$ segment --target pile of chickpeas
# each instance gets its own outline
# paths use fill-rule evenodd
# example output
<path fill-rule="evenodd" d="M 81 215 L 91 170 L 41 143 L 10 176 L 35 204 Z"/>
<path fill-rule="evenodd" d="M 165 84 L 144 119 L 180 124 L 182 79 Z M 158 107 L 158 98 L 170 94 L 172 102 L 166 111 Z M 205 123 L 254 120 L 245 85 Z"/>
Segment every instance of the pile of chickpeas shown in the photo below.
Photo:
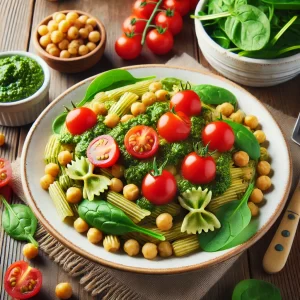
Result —
<path fill-rule="evenodd" d="M 101 39 L 100 33 L 98 29 L 96 20 L 85 15 L 80 16 L 75 12 L 73 11 L 66 14 L 58 12 L 54 13 L 52 20 L 49 21 L 47 25 L 42 25 L 38 27 L 38 32 L 40 36 L 39 41 L 40 44 L 50 55 L 63 58 L 70 58 L 79 56 L 83 56 L 94 50 Z"/>
<path fill-rule="evenodd" d="M 259 207 L 263 202 L 264 197 L 263 193 L 269 190 L 272 186 L 272 182 L 270 177 L 271 167 L 269 161 L 268 163 L 269 157 L 268 152 L 265 147 L 261 147 L 260 150 L 261 153 L 259 162 L 256 169 L 258 176 L 255 183 L 255 188 L 250 196 L 249 200 L 248 205 L 251 211 L 252 216 L 254 217 L 258 216 L 259 212 Z M 246 115 L 240 110 L 234 112 L 234 108 L 232 104 L 228 103 L 224 103 L 221 105 L 217 106 L 216 110 L 224 116 L 228 118 L 237 123 L 243 124 L 246 128 L 252 131 L 257 140 L 259 144 L 265 145 L 266 137 L 265 133 L 262 130 L 258 129 L 259 123 L 257 117 L 253 115 Z M 249 155 L 243 151 L 239 151 L 233 154 L 233 158 L 234 164 L 238 167 L 246 167 L 249 162 Z"/>

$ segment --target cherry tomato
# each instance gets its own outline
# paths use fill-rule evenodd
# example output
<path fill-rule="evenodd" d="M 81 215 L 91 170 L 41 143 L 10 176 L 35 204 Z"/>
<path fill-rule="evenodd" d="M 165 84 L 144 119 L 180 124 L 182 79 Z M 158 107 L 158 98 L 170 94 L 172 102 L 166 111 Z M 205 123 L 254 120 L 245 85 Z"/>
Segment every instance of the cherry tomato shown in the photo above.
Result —
<path fill-rule="evenodd" d="M 157 29 L 153 29 L 147 33 L 146 40 L 147 45 L 148 47 L 152 52 L 156 54 L 161 55 L 168 53 L 172 48 L 174 44 L 174 40 L 172 35 L 169 30 L 160 28 L 155 28 Z"/>
<path fill-rule="evenodd" d="M 202 132 L 202 140 L 205 146 L 209 143 L 209 149 L 212 150 L 216 150 L 220 152 L 224 152 L 229 151 L 232 147 L 234 143 L 235 140 L 233 131 L 231 127 L 226 123 L 221 121 L 215 121 L 217 122 L 212 122 L 207 125 L 206 126 Z"/>
<path fill-rule="evenodd" d="M 12 169 L 9 161 L 3 158 L 0 158 L 0 188 L 5 186 L 10 182 L 12 175 Z"/>
<path fill-rule="evenodd" d="M 184 90 L 175 94 L 172 98 L 170 102 L 170 108 L 174 107 L 174 108 L 176 112 L 180 111 L 184 113 L 189 117 L 199 115 L 201 112 L 202 104 L 201 106 L 201 101 L 198 95 L 198 94 L 191 90 Z"/>
<path fill-rule="evenodd" d="M 123 23 L 123 30 L 125 33 L 129 33 L 133 32 L 137 34 L 142 34 L 144 30 L 146 25 L 146 21 L 142 20 L 139 20 L 139 18 L 137 16 L 133 15 L 125 19 L 125 20 Z"/>
<path fill-rule="evenodd" d="M 145 0 L 136 0 L 133 6 L 133 14 L 140 18 L 149 19 L 156 5 L 157 4 L 153 3 L 155 1 Z"/>
<path fill-rule="evenodd" d="M 190 0 L 190 10 L 195 10 L 196 6 L 198 5 L 199 0 Z"/>
<path fill-rule="evenodd" d="M 23 261 L 18 261 L 11 265 L 6 272 L 4 278 L 4 286 L 7 293 L 13 298 L 20 299 L 20 300 L 24 299 L 28 299 L 36 295 L 40 291 L 42 284 L 42 276 L 41 272 L 37 269 L 30 267 L 27 262 Z"/>
<path fill-rule="evenodd" d="M 175 114 L 171 112 L 168 112 L 163 115 L 162 115 L 158 121 L 157 126 L 158 131 L 159 135 L 169 142 L 174 142 L 184 140 L 188 137 L 191 129 L 191 123 L 189 119 L 183 112 L 179 112 Z"/>
<path fill-rule="evenodd" d="M 125 136 L 124 141 L 125 146 L 128 152 L 134 157 L 141 159 L 152 157 L 158 151 L 159 141 L 158 136 L 156 132 L 153 128 L 143 125 L 139 125 L 134 127 L 129 130 Z"/>
<path fill-rule="evenodd" d="M 68 113 L 66 120 L 66 125 L 69 132 L 73 135 L 79 135 L 90 129 L 96 125 L 97 121 L 97 115 L 90 109 L 86 107 L 80 107 L 72 110 Z"/>
<path fill-rule="evenodd" d="M 163 7 L 167 9 L 167 8 L 174 9 L 182 16 L 186 15 L 189 11 L 190 9 L 190 5 L 189 0 L 164 0 L 163 3 Z"/>
<path fill-rule="evenodd" d="M 168 10 L 160 12 L 156 15 L 155 20 L 155 25 L 165 28 L 169 28 L 167 29 L 174 35 L 178 34 L 182 29 L 183 25 L 183 21 L 181 15 L 177 12 L 173 10 L 168 9 Z"/>
<path fill-rule="evenodd" d="M 133 59 L 139 56 L 142 50 L 141 39 L 141 35 L 135 35 L 123 34 L 115 43 L 115 49 L 117 53 L 120 57 L 124 59 L 129 60 Z"/>
<path fill-rule="evenodd" d="M 155 176 L 149 173 L 144 177 L 142 184 L 142 190 L 143 196 L 147 199 L 152 203 L 156 205 L 163 205 L 168 203 L 172 201 L 176 194 L 177 190 L 176 181 L 173 175 L 169 171 L 163 170 L 160 175 Z"/>
<path fill-rule="evenodd" d="M 101 135 L 93 140 L 89 145 L 87 151 L 87 156 L 90 162 L 94 165 L 98 167 L 107 168 L 105 167 L 110 167 L 116 163 L 120 155 L 120 151 L 118 146 L 114 139 L 111 136 L 107 135 Z"/>
<path fill-rule="evenodd" d="M 182 163 L 181 170 L 182 176 L 186 179 L 195 184 L 206 184 L 214 180 L 216 175 L 216 164 L 214 160 L 211 156 L 199 156 L 196 152 L 192 152 L 185 157 Z"/>

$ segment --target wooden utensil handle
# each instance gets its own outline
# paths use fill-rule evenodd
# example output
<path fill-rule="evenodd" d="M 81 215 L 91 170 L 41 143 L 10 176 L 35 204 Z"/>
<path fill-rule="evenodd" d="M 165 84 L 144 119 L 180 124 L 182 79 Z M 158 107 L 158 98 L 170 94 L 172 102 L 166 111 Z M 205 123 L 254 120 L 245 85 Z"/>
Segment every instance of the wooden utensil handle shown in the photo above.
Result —
<path fill-rule="evenodd" d="M 263 267 L 266 272 L 271 273 L 275 273 L 280 271 L 284 266 L 286 262 L 291 249 L 299 221 L 300 213 L 300 182 L 299 182 L 294 193 L 286 211 L 280 224 L 265 254 L 263 261 Z"/>

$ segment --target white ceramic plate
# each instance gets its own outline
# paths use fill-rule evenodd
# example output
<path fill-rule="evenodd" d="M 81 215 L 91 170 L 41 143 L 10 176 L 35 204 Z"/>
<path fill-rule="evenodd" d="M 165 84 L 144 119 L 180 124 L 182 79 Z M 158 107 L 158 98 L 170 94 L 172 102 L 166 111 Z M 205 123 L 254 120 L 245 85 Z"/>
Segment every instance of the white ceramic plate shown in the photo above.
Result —
<path fill-rule="evenodd" d="M 237 85 L 221 77 L 198 71 L 160 65 L 146 65 L 127 68 L 136 78 L 154 75 L 158 78 L 169 77 L 176 77 L 197 84 L 213 84 L 227 89 L 236 95 L 240 108 L 248 114 L 253 114 L 257 116 L 270 144 L 268 150 L 272 160 L 272 168 L 274 172 L 272 179 L 275 188 L 265 195 L 266 203 L 261 209 L 261 213 L 258 219 L 258 233 L 247 242 L 232 249 L 213 253 L 199 252 L 180 258 L 174 257 L 166 259 L 148 260 L 141 257 L 130 257 L 122 253 L 114 254 L 106 252 L 103 247 L 91 244 L 84 235 L 77 233 L 72 226 L 61 222 L 48 192 L 42 190 L 39 184 L 40 177 L 44 174 L 45 165 L 43 159 L 44 148 L 51 133 L 51 125 L 56 116 L 62 112 L 63 105 L 70 106 L 71 100 L 76 103 L 83 98 L 87 87 L 93 78 L 90 78 L 75 85 L 60 96 L 48 106 L 32 126 L 25 143 L 22 156 L 22 182 L 29 204 L 43 225 L 55 238 L 75 252 L 89 259 L 111 267 L 135 272 L 165 274 L 184 272 L 206 267 L 225 260 L 246 249 L 266 233 L 279 215 L 285 203 L 291 183 L 291 164 L 289 152 L 286 142 L 278 125 L 263 105 L 253 96 Z"/>

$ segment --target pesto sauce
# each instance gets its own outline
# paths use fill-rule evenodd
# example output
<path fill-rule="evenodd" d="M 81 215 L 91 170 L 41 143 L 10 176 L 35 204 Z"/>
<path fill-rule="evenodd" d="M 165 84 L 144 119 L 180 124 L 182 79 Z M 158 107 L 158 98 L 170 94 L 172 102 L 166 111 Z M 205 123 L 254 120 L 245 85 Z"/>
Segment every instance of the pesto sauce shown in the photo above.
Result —
<path fill-rule="evenodd" d="M 4 57 L 0 58 L 0 103 L 9 102 L 13 102 L 24 99 L 34 94 L 42 85 L 44 81 L 44 75 L 43 70 L 39 64 L 34 60 L 28 57 L 16 55 L 12 56 Z"/>

